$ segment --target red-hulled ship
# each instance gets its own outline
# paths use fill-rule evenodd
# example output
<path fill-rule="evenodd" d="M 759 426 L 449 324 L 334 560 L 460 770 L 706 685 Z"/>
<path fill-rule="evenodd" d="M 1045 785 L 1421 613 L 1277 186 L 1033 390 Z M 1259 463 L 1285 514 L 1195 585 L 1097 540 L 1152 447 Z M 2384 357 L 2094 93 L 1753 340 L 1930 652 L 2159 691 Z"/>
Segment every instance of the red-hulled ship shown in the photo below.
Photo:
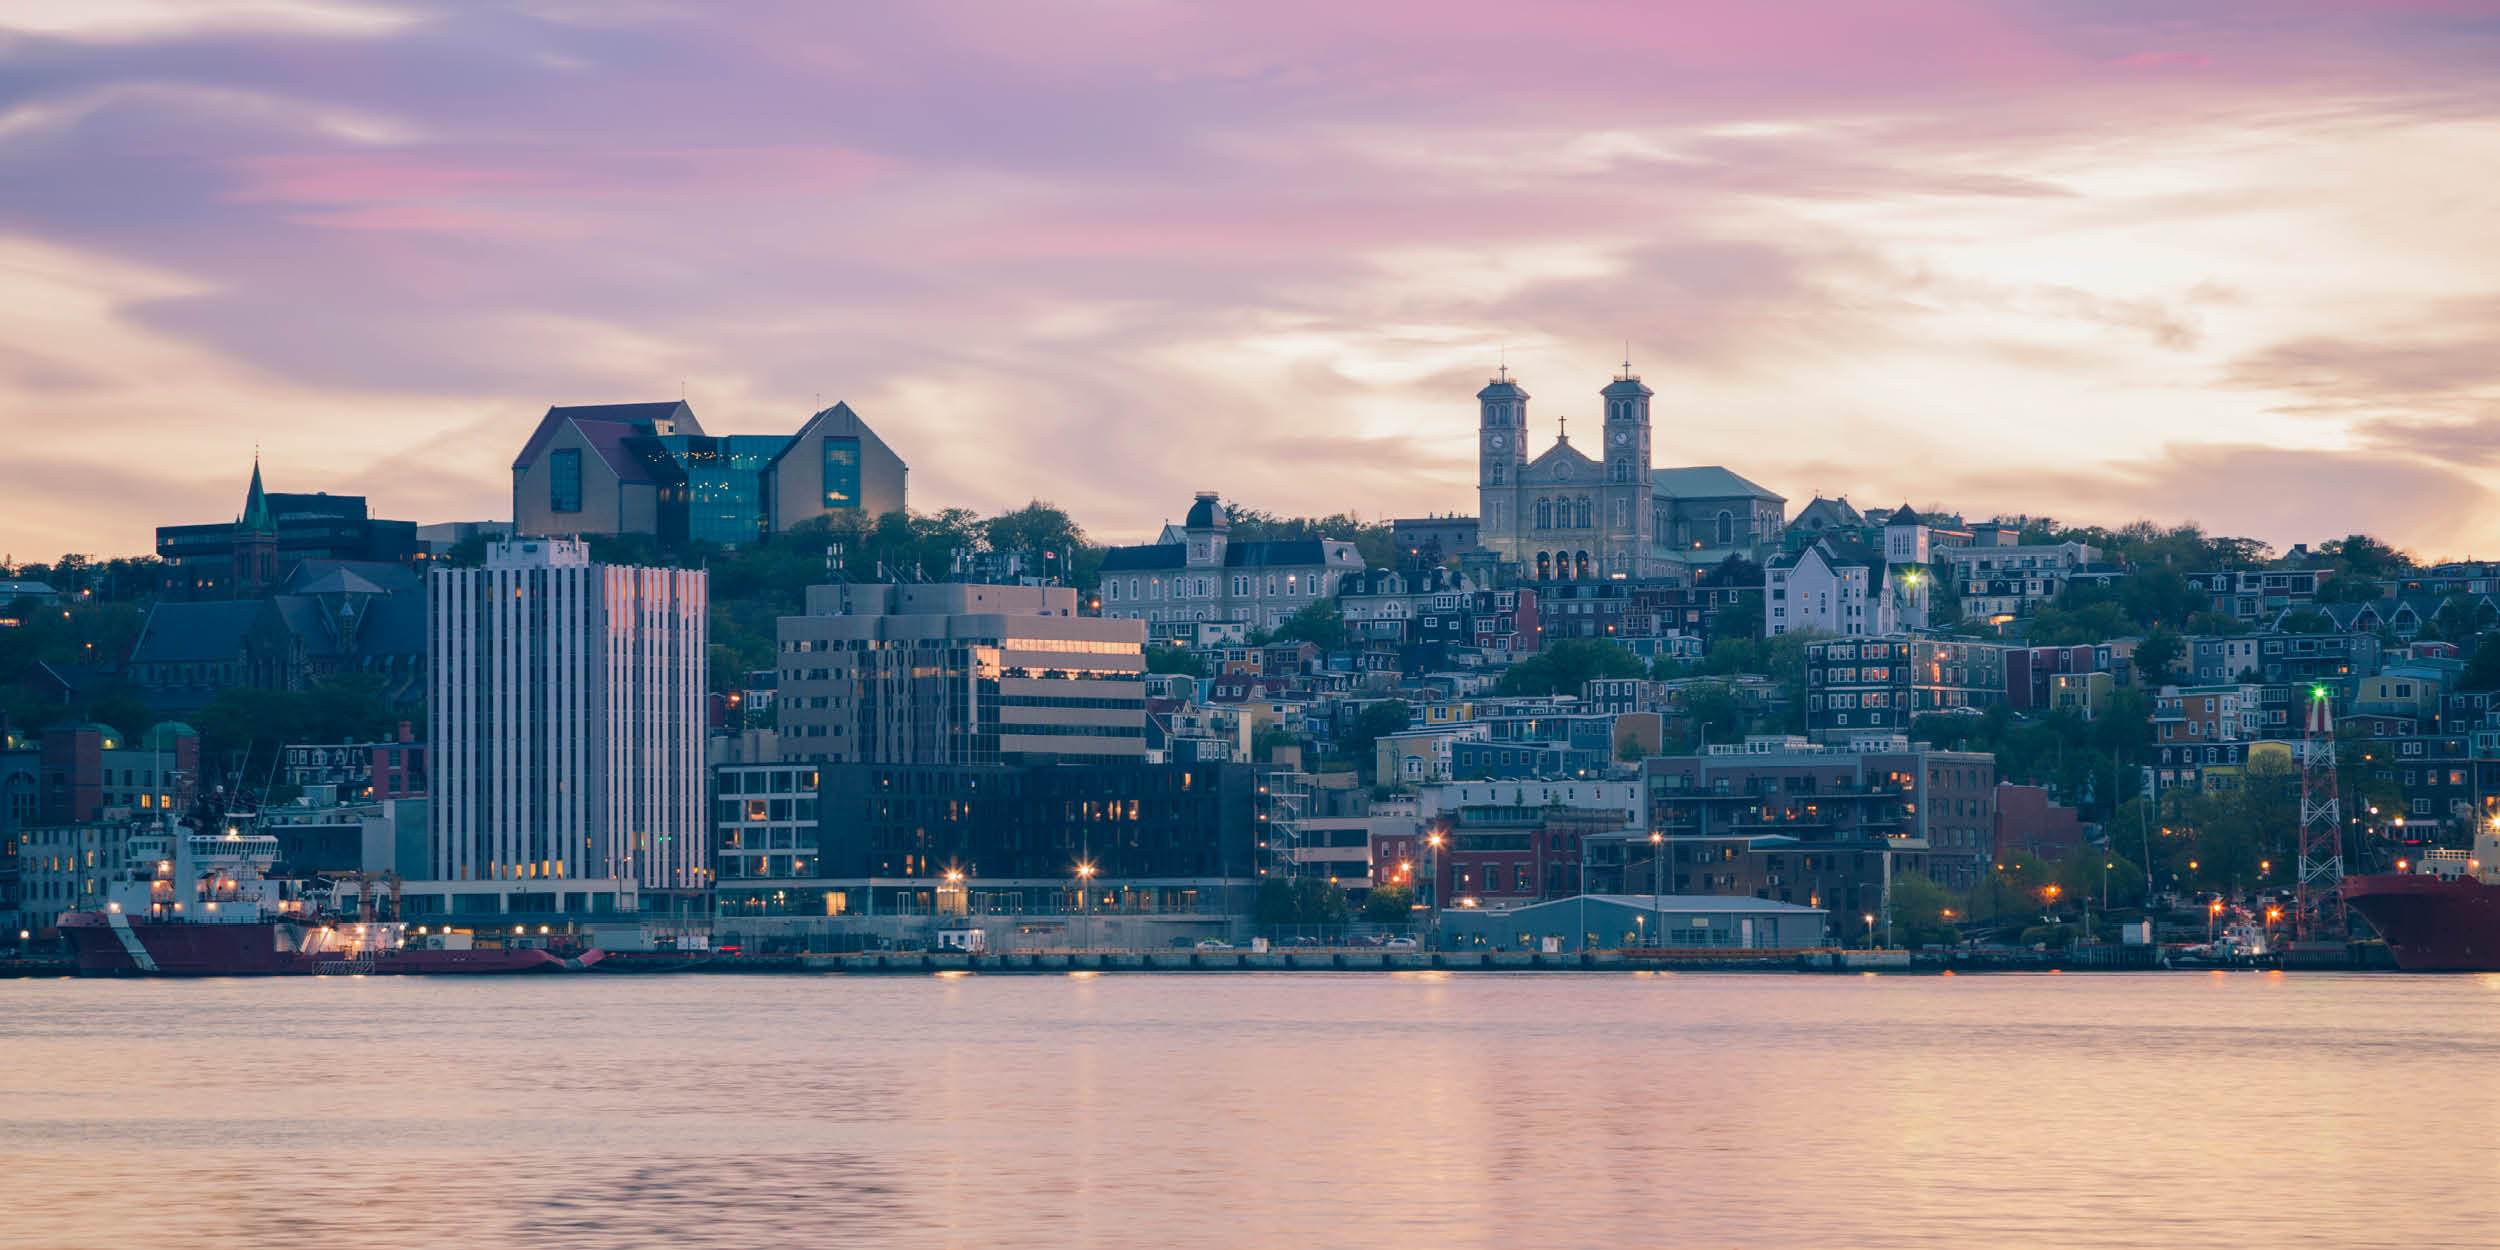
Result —
<path fill-rule="evenodd" d="M 2406 872 L 2348 877 L 2341 888 L 2346 902 L 2379 932 L 2399 968 L 2409 971 L 2500 971 L 2500 834 L 2479 833 L 2473 850 L 2432 850 Z"/>
<path fill-rule="evenodd" d="M 565 950 L 554 937 L 520 933 L 490 937 L 421 925 L 413 935 L 400 922 L 323 918 L 318 907 L 289 884 L 265 876 L 279 852 L 276 838 L 232 830 L 216 835 L 171 828 L 134 836 L 127 851 L 128 867 L 108 880 L 103 908 L 60 915 L 58 924 L 81 974 L 199 976 L 264 975 L 382 975 L 576 971 L 598 961 L 598 950 Z"/>

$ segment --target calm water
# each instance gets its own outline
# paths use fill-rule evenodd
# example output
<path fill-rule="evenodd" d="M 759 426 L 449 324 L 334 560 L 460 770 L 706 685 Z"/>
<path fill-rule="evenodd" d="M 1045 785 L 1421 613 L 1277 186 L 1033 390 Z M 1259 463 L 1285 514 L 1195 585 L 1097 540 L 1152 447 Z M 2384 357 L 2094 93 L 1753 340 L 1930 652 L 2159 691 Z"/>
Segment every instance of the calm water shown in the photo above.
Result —
<path fill-rule="evenodd" d="M 1435 1247 L 1668 1246 L 2491 1246 L 2500 1149 L 2500 978 L 2225 975 L 1846 978 L 1504 974 L 866 978 L 321 979 L 201 982 L 0 982 L 0 1245 L 476 1247 L 809 1246 Z"/>

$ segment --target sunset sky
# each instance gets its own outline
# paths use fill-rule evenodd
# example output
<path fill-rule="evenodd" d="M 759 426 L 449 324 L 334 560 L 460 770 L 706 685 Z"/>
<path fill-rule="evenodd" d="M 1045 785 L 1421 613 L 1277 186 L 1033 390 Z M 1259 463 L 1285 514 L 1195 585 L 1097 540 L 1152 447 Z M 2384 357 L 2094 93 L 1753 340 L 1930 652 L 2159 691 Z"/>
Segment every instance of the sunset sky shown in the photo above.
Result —
<path fill-rule="evenodd" d="M 0 554 L 145 552 L 155 525 L 232 516 L 257 442 L 272 489 L 364 492 L 380 515 L 423 522 L 508 516 L 510 459 L 546 405 L 687 397 L 711 432 L 788 432 L 815 406 L 846 398 L 909 460 L 915 507 L 1057 501 L 1100 538 L 1143 536 L 1205 488 L 1276 511 L 1472 511 L 1474 391 L 1506 355 L 1543 439 L 1557 416 L 1588 417 L 1624 346 L 1657 395 L 1659 463 L 1724 463 L 1802 503 L 1816 493 L 2098 521 L 2187 520 L 2284 544 L 2367 529 L 2429 556 L 2500 553 L 2500 4 L 1975 4 L 1071 3 L 791 5 L 565 0 L 503 6 L 295 0 L 11 0 L 0 14 Z"/>

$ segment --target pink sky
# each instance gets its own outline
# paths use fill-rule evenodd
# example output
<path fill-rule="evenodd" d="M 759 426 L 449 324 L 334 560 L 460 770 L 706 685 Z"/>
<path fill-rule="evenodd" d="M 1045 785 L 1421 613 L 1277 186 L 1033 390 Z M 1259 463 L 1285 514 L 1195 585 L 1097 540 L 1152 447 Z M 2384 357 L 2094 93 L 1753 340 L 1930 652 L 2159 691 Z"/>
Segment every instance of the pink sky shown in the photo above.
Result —
<path fill-rule="evenodd" d="M 1624 344 L 1657 394 L 1661 463 L 1722 462 L 1783 492 L 2105 521 L 2187 520 L 2284 544 L 2366 529 L 2429 555 L 2498 554 L 2500 443 L 2500 6 L 2489 4 L 1249 4 L 1075 3 L 717 6 L 634 0 L 496 6 L 294 0 L 19 0 L 0 17 L 0 383 L 0 555 L 146 551 L 154 525 L 231 516 L 257 441 L 274 489 L 365 492 L 381 515 L 427 521 L 503 516 L 510 457 L 546 405 L 687 397 L 714 432 L 788 431 L 814 406 L 846 398 L 910 460 L 917 507 L 1057 501 L 1101 537 L 1142 536 L 1204 488 L 1271 509 L 1392 515 L 1473 508 L 1472 392 L 1503 356 L 1535 394 L 1534 420 L 1588 415 Z"/>

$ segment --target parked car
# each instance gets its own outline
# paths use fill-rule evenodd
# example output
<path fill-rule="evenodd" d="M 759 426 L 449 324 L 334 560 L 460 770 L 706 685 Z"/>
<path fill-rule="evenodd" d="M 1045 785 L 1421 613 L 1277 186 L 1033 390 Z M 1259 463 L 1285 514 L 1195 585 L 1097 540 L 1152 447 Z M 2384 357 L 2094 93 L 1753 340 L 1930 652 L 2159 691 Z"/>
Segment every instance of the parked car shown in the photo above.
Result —
<path fill-rule="evenodd" d="M 1199 941 L 1196 945 L 1196 949 L 1202 951 L 1230 951 L 1236 948 L 1230 943 L 1224 940 L 1211 938 Z"/>
<path fill-rule="evenodd" d="M 1403 936 L 1386 938 L 1381 944 L 1385 948 L 1390 949 L 1409 950 L 1418 948 L 1419 944 L 1415 938 Z"/>

